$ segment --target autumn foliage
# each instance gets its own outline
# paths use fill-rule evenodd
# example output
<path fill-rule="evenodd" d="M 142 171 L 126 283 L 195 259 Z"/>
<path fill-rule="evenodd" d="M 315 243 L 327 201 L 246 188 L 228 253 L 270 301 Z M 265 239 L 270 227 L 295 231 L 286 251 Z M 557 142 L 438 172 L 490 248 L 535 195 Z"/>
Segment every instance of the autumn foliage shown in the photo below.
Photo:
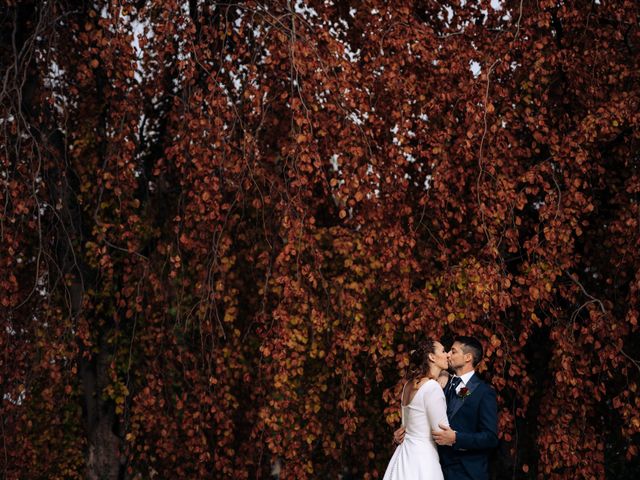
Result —
<path fill-rule="evenodd" d="M 492 464 L 498 478 L 623 478 L 638 467 L 640 428 L 638 315 L 640 311 L 640 4 L 632 0 L 382 1 L 281 0 L 264 2 L 3 0 L 1 11 L 0 208 L 0 407 L 3 479 L 269 478 L 272 465 L 281 466 L 281 478 L 380 478 L 392 452 L 391 433 L 399 422 L 399 390 L 410 344 L 424 336 L 476 335 L 486 346 L 486 360 L 479 369 L 499 393 L 501 446 Z"/>

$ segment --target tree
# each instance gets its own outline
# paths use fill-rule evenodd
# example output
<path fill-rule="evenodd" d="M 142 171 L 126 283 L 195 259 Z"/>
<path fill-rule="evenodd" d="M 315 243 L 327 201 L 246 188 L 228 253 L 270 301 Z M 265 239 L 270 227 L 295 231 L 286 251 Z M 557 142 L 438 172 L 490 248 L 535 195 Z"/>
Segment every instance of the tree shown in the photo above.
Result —
<path fill-rule="evenodd" d="M 0 113 L 0 214 L 1 364 L 3 471 L 5 478 L 266 478 L 277 459 L 283 478 L 332 478 L 342 472 L 369 479 L 381 476 L 391 454 L 389 438 L 398 421 L 399 394 L 409 346 L 424 336 L 477 335 L 486 345 L 486 359 L 479 369 L 498 391 L 502 445 L 494 466 L 499 478 L 623 477 L 636 468 L 640 413 L 638 400 L 639 217 L 638 196 L 639 9 L 635 2 L 487 1 L 350 2 L 282 0 L 265 3 L 80 1 L 5 1 L 2 11 L 2 109 Z"/>

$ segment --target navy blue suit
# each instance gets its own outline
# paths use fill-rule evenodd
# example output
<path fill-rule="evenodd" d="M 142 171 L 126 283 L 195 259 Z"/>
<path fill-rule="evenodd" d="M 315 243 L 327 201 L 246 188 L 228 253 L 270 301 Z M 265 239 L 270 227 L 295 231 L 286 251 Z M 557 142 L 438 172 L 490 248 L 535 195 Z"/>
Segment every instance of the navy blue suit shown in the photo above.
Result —
<path fill-rule="evenodd" d="M 498 445 L 497 426 L 497 404 L 495 390 L 474 374 L 466 386 L 471 393 L 464 398 L 460 398 L 451 387 L 450 381 L 445 388 L 445 395 L 447 399 L 447 414 L 451 428 L 456 431 L 456 443 L 452 446 L 438 446 L 440 460 L 443 470 L 445 480 L 489 480 L 489 453 Z"/>

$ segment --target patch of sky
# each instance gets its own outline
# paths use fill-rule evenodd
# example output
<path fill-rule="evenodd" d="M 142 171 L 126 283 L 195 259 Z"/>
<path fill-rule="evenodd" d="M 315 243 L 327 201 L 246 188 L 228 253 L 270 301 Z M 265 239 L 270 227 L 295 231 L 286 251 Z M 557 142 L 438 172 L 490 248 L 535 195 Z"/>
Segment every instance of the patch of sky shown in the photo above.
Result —
<path fill-rule="evenodd" d="M 47 69 L 47 74 L 43 82 L 45 87 L 50 90 L 54 108 L 58 113 L 62 115 L 67 107 L 70 103 L 64 93 L 65 77 L 65 70 L 60 67 L 54 59 L 49 61 Z M 51 49 L 49 53 L 55 54 L 55 50 Z"/>
<path fill-rule="evenodd" d="M 344 57 L 345 57 L 351 62 L 357 62 L 360 58 L 361 51 L 359 48 L 357 51 L 353 52 L 349 44 L 348 43 L 344 43 Z"/>
<path fill-rule="evenodd" d="M 474 77 L 475 78 L 476 78 L 480 75 L 481 71 L 481 67 L 480 63 L 474 60 L 469 61 L 470 69 Z"/>
<path fill-rule="evenodd" d="M 352 121 L 354 124 L 359 126 L 363 125 L 366 120 L 367 120 L 369 116 L 368 112 L 361 112 L 357 109 L 353 111 L 348 115 L 348 119 Z"/>
<path fill-rule="evenodd" d="M 3 400 L 5 400 L 15 405 L 22 405 L 26 397 L 26 391 L 24 390 L 20 392 L 16 398 L 13 398 L 12 394 L 7 393 L 3 395 Z"/>
<path fill-rule="evenodd" d="M 45 81 L 45 85 L 49 86 L 53 86 L 60 80 L 64 77 L 65 70 L 59 66 L 55 60 L 51 60 L 49 64 L 48 75 Z"/>
<path fill-rule="evenodd" d="M 330 89 L 326 89 L 315 93 L 316 100 L 321 104 L 325 104 L 327 101 L 327 97 L 329 97 L 331 93 Z"/>
<path fill-rule="evenodd" d="M 330 158 L 330 162 L 335 172 L 339 171 L 339 162 L 338 164 L 339 155 L 337 154 L 333 154 Z"/>
<path fill-rule="evenodd" d="M 234 28 L 236 32 L 239 32 L 241 26 L 244 18 L 245 13 L 244 9 L 242 9 L 238 8 L 237 10 L 236 8 L 237 16 L 237 17 L 234 22 Z"/>
<path fill-rule="evenodd" d="M 397 134 L 399 131 L 399 125 L 396 123 L 390 130 L 391 133 L 393 133 L 392 143 L 397 146 L 401 145 L 401 142 L 397 135 Z"/>
<path fill-rule="evenodd" d="M 408 162 L 411 163 L 415 163 L 416 159 L 414 156 L 409 153 L 405 152 L 404 151 L 403 155 Z"/>
<path fill-rule="evenodd" d="M 48 290 L 46 287 L 46 277 L 44 276 L 40 276 L 42 277 L 39 277 L 36 284 L 37 288 L 36 289 L 40 295 L 44 297 L 48 294 Z"/>
<path fill-rule="evenodd" d="M 263 63 L 266 58 L 271 56 L 271 53 L 269 49 L 267 48 L 263 48 L 263 52 L 261 56 L 261 60 Z"/>
<path fill-rule="evenodd" d="M 374 171 L 372 165 L 370 164 L 368 164 L 367 167 L 366 175 L 372 175 Z"/>
<path fill-rule="evenodd" d="M 237 68 L 237 72 L 230 68 L 228 71 L 228 75 L 231 81 L 232 81 L 233 87 L 236 93 L 241 93 L 242 87 L 246 80 L 248 72 L 248 66 L 241 64 Z M 229 54 L 225 56 L 225 61 L 232 65 L 233 59 Z M 225 69 L 220 70 L 224 73 Z"/>
<path fill-rule="evenodd" d="M 296 13 L 302 16 L 306 19 L 309 20 L 315 17 L 318 17 L 318 13 L 314 8 L 307 5 L 307 3 L 302 0 L 296 0 L 294 7 Z"/>
<path fill-rule="evenodd" d="M 143 59 L 145 54 L 149 56 L 156 56 L 150 52 L 152 51 L 143 51 L 140 45 L 140 39 L 144 37 L 147 40 L 153 39 L 154 34 L 151 24 L 148 18 L 140 20 L 139 18 L 133 18 L 130 22 L 133 38 L 131 44 L 135 54 L 135 61 L 136 67 L 134 71 L 134 78 L 138 83 L 142 82 L 145 72 L 143 64 Z"/>
<path fill-rule="evenodd" d="M 446 21 L 447 25 L 450 23 L 453 18 L 454 14 L 454 10 L 449 6 L 447 4 L 444 8 L 447 14 L 447 18 Z M 461 1 L 461 6 L 463 5 Z"/>

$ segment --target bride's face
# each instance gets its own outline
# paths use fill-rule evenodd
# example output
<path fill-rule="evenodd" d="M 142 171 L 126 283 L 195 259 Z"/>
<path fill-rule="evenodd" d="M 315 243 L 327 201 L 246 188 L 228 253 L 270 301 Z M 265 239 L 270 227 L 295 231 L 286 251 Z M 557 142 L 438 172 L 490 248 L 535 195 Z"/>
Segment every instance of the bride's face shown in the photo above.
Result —
<path fill-rule="evenodd" d="M 448 369 L 448 356 L 446 351 L 443 345 L 439 342 L 435 342 L 434 362 L 439 368 L 444 369 Z"/>

